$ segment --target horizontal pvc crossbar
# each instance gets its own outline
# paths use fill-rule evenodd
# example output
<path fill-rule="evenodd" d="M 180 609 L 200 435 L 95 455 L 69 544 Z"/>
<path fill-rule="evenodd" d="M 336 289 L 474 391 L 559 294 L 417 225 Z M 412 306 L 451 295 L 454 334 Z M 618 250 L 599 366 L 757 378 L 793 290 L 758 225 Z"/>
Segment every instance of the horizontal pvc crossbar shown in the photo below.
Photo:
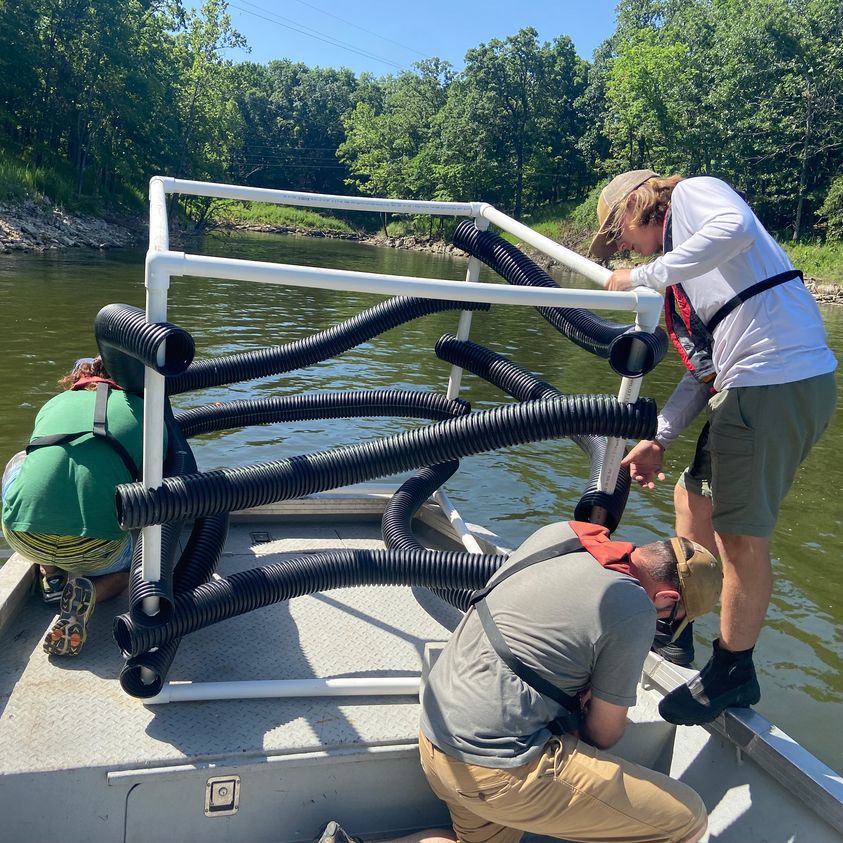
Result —
<path fill-rule="evenodd" d="M 292 680 L 255 680 L 199 683 L 166 683 L 159 694 L 143 701 L 147 705 L 163 704 L 171 702 L 234 699 L 353 696 L 403 695 L 418 696 L 420 687 L 420 676 L 402 677 L 340 678 L 315 678 Z"/>
<path fill-rule="evenodd" d="M 344 196 L 280 190 L 176 179 L 169 177 L 154 177 L 161 182 L 164 192 L 210 197 L 264 202 L 268 203 L 342 210 L 457 216 L 478 216 L 482 203 L 477 202 L 471 203 L 443 202 Z"/>
<path fill-rule="evenodd" d="M 390 295 L 401 295 L 470 302 L 532 306 L 634 310 L 640 309 L 643 302 L 652 299 L 656 307 L 660 307 L 661 297 L 652 290 L 621 292 L 559 288 L 525 287 L 497 284 L 369 273 L 327 268 L 310 267 L 181 253 L 169 251 L 150 255 L 147 260 L 148 268 L 170 276 L 190 276 L 251 281 L 261 283 Z"/>
<path fill-rule="evenodd" d="M 483 217 L 503 230 L 516 236 L 521 240 L 557 260 L 570 269 L 605 287 L 611 274 L 610 270 L 571 250 L 515 220 L 488 204 L 484 204 L 480 212 Z"/>

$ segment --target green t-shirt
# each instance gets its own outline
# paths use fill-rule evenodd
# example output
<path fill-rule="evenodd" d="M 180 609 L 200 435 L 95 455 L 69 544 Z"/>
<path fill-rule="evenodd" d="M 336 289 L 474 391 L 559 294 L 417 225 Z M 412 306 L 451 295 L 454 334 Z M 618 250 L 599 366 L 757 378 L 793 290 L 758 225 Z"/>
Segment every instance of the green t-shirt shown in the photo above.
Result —
<path fill-rule="evenodd" d="M 69 443 L 38 448 L 27 455 L 19 475 L 4 498 L 2 516 L 6 528 L 20 532 L 56 534 L 112 540 L 126 535 L 118 526 L 115 502 L 115 487 L 132 481 L 129 472 L 117 452 L 105 441 L 90 434 Z M 31 441 L 44 436 L 91 430 L 97 392 L 89 390 L 65 391 L 47 402 L 37 415 Z M 106 417 L 107 431 L 125 447 L 140 469 L 142 460 L 142 442 L 143 402 L 140 397 L 117 390 L 110 390 Z"/>

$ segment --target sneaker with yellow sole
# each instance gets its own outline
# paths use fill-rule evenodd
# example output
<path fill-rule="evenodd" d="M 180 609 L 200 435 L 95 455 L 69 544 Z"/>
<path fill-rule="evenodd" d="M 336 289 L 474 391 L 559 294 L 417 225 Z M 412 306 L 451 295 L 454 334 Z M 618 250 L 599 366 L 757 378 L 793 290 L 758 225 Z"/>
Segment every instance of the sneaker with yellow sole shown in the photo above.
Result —
<path fill-rule="evenodd" d="M 92 581 L 84 577 L 77 577 L 68 580 L 61 595 L 60 612 L 58 617 L 44 639 L 43 648 L 46 654 L 60 656 L 73 656 L 78 655 L 87 638 L 87 626 L 94 609 L 96 598 L 95 589 Z"/>

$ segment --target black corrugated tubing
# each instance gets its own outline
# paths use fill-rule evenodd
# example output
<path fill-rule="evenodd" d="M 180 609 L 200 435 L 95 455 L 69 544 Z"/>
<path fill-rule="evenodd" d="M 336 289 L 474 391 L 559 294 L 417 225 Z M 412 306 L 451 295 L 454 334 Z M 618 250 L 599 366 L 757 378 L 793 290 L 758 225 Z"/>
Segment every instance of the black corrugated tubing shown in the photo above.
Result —
<path fill-rule="evenodd" d="M 382 531 L 384 543 L 387 549 L 406 550 L 425 549 L 415 537 L 412 530 L 412 520 L 418 510 L 431 495 L 437 490 L 455 473 L 459 466 L 458 460 L 426 468 L 404 482 L 394 494 L 385 510 L 382 520 Z M 472 593 L 471 589 L 445 588 L 430 588 L 433 592 L 450 604 L 464 611 L 468 609 L 470 597 Z M 506 562 L 507 556 L 487 554 L 488 563 L 496 568 Z"/>
<path fill-rule="evenodd" d="M 176 594 L 189 591 L 210 580 L 222 554 L 228 531 L 229 513 L 221 513 L 197 521 L 194 525 L 190 538 L 176 569 L 173 583 Z M 130 695 L 139 698 L 150 698 L 160 693 L 181 639 L 176 636 L 153 651 L 141 652 L 126 661 L 120 675 L 121 687 Z M 132 614 L 125 614 L 124 619 L 132 618 Z M 135 625 L 136 619 L 127 622 Z"/>
<path fill-rule="evenodd" d="M 557 389 L 502 355 L 469 340 L 460 340 L 451 334 L 444 334 L 435 344 L 435 353 L 438 358 L 464 369 L 480 377 L 520 401 L 528 401 L 559 397 L 563 394 Z"/>
<path fill-rule="evenodd" d="M 142 574 L 142 551 L 143 545 L 142 534 L 137 536 L 132 559 L 129 583 L 129 612 L 141 623 L 157 624 L 166 620 L 172 614 L 173 598 L 172 582 L 174 562 L 183 525 L 183 519 L 163 524 L 161 538 L 161 575 L 159 580 L 151 581 L 144 580 Z M 147 616 L 142 609 L 142 602 L 148 598 L 157 598 L 159 602 L 159 612 L 154 616 Z"/>
<path fill-rule="evenodd" d="M 598 491 L 599 479 L 604 461 L 607 442 L 605 438 L 592 437 L 591 443 L 593 450 L 589 483 L 575 508 L 574 520 L 601 523 L 612 532 L 616 530 L 624 511 L 628 498 L 631 482 L 629 468 L 623 465 L 619 467 L 615 488 L 613 492 Z M 603 510 L 601 517 L 595 519 L 594 510 Z"/>
<path fill-rule="evenodd" d="M 465 369 L 481 377 L 519 400 L 544 400 L 562 395 L 559 391 L 503 356 L 471 341 L 461 341 L 451 335 L 444 335 L 437 343 L 435 350 L 439 358 Z M 625 466 L 620 467 L 614 491 L 610 493 L 598 491 L 599 477 L 604 462 L 607 443 L 605 437 L 584 435 L 569 437 L 580 446 L 590 458 L 590 476 L 588 485 L 575 509 L 574 520 L 592 521 L 596 518 L 613 532 L 617 527 L 626 505 L 630 487 L 629 469 Z M 594 515 L 595 510 L 599 512 L 599 516 Z"/>
<path fill-rule="evenodd" d="M 635 325 L 619 325 L 603 319 L 584 309 L 537 307 L 538 312 L 554 327 L 580 347 L 598 356 L 608 359 L 613 369 L 623 376 L 637 377 L 651 371 L 663 358 L 667 350 L 667 336 L 660 327 L 653 334 L 633 331 Z M 461 221 L 456 227 L 453 238 L 454 244 L 488 265 L 510 284 L 558 289 L 559 285 L 533 261 L 516 247 L 492 232 L 479 230 L 472 219 Z M 641 365 L 631 369 L 628 362 L 635 346 L 643 352 Z"/>
<path fill-rule="evenodd" d="M 155 581 L 144 581 L 142 574 L 142 536 L 138 535 L 133 554 L 129 583 L 129 595 L 130 613 L 151 623 L 160 622 L 172 612 L 174 562 L 183 525 L 183 518 L 163 525 L 161 536 L 160 579 Z M 173 476 L 197 472 L 197 463 L 188 443 L 174 417 L 169 402 L 165 400 L 163 420 L 167 436 L 167 450 L 163 466 L 163 476 Z M 159 602 L 159 611 L 155 619 L 149 618 L 142 612 L 141 605 L 146 598 L 157 598 Z"/>
<path fill-rule="evenodd" d="M 453 589 L 476 589 L 484 586 L 497 566 L 489 560 L 496 558 L 478 554 L 424 550 L 396 551 L 361 550 L 339 550 L 302 556 L 241 572 L 200 585 L 191 591 L 176 594 L 173 616 L 164 624 L 154 627 L 138 625 L 128 613 L 115 618 L 113 628 L 114 638 L 124 655 L 133 657 L 220 621 L 270 605 L 304 595 L 339 588 L 369 585 L 403 585 Z"/>
<path fill-rule="evenodd" d="M 384 511 L 381 524 L 382 534 L 385 547 L 391 550 L 425 549 L 413 534 L 411 524 L 414 516 L 425 501 L 449 479 L 453 476 L 459 466 L 459 462 L 454 460 L 446 463 L 424 468 L 416 475 L 406 480 L 394 493 Z"/>
<path fill-rule="evenodd" d="M 140 483 L 119 485 L 116 492 L 118 521 L 124 530 L 191 517 L 248 508 L 307 495 L 503 447 L 566 436 L 590 434 L 642 439 L 655 436 L 656 408 L 652 399 L 641 398 L 634 404 L 619 403 L 613 396 L 572 396 L 499 407 L 424 426 L 389 437 L 327 451 L 246 467 L 165 478 L 159 488 L 147 489 Z"/>
<path fill-rule="evenodd" d="M 121 378 L 121 370 L 127 368 L 126 364 L 114 355 L 115 351 L 124 354 L 166 376 L 182 374 L 192 362 L 195 351 L 193 338 L 187 331 L 170 323 L 149 323 L 143 310 L 126 304 L 111 304 L 102 308 L 95 318 L 94 331 L 98 346 L 107 370 L 120 385 L 132 392 L 142 391 L 144 384 L 126 383 L 126 377 Z M 128 380 L 137 381 L 138 367 L 132 367 Z M 164 363 L 158 364 L 158 352 L 165 343 Z"/>
<path fill-rule="evenodd" d="M 199 361 L 190 366 L 184 374 L 168 379 L 166 387 L 168 394 L 176 394 L 202 388 L 250 380 L 302 368 L 337 356 L 395 327 L 425 315 L 450 310 L 489 310 L 489 304 L 425 299 L 410 297 L 396 297 L 380 303 L 335 326 L 288 344 Z"/>
<path fill-rule="evenodd" d="M 208 405 L 176 413 L 176 419 L 187 438 L 209 432 L 253 425 L 302 420 L 367 416 L 398 416 L 442 420 L 467 414 L 471 405 L 460 399 L 450 399 L 435 393 L 391 389 L 387 390 L 368 390 L 305 394 L 249 400 L 240 400 L 228 403 Z"/>

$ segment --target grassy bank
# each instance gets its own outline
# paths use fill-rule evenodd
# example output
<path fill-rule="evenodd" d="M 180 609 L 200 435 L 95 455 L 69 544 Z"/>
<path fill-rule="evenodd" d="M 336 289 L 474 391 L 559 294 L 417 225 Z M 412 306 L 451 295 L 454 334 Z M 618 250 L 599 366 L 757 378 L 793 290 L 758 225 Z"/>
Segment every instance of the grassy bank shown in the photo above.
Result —
<path fill-rule="evenodd" d="M 219 223 L 235 225 L 264 226 L 272 228 L 297 229 L 351 235 L 358 233 L 348 222 L 335 216 L 324 214 L 305 208 L 253 202 L 220 201 L 215 203 L 212 212 L 212 218 Z"/>
<path fill-rule="evenodd" d="M 24 161 L 8 151 L 0 149 L 0 201 L 21 203 L 29 200 L 40 203 L 47 202 L 61 207 L 68 211 L 91 215 L 103 215 L 105 211 L 132 214 L 145 211 L 146 203 L 145 189 L 133 189 L 115 188 L 107 199 L 94 196 L 78 195 L 75 180 L 69 165 L 58 162 L 53 166 L 36 166 L 30 162 Z"/>

